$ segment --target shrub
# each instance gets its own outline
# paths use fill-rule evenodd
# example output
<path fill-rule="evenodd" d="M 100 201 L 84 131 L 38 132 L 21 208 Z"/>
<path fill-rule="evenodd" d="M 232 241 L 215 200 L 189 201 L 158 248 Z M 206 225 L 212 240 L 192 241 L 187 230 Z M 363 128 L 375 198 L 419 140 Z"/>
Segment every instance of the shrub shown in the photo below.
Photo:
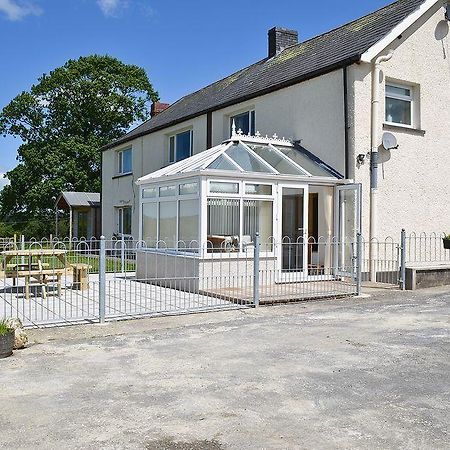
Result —
<path fill-rule="evenodd" d="M 9 325 L 7 321 L 8 320 L 2 319 L 4 320 L 0 320 L 0 336 L 3 336 L 8 334 L 14 331 Z"/>

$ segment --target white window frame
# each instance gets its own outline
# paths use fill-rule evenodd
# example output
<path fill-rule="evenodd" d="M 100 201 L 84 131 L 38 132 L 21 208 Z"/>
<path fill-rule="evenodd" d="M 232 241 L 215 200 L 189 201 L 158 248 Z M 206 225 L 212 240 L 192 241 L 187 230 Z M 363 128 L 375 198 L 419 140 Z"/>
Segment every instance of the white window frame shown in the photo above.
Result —
<path fill-rule="evenodd" d="M 160 228 L 159 224 L 160 212 L 160 204 L 166 202 L 176 202 L 177 207 L 176 224 L 176 242 L 177 252 L 180 254 L 184 253 L 183 249 L 188 255 L 192 255 L 193 251 L 185 250 L 185 247 L 178 247 L 180 242 L 179 237 L 179 218 L 180 201 L 187 200 L 198 200 L 199 204 L 199 220 L 198 224 L 199 228 L 199 232 L 197 240 L 199 248 L 200 246 L 201 210 L 201 200 L 200 191 L 201 187 L 199 178 L 188 178 L 182 180 L 160 184 L 155 183 L 155 184 L 142 185 L 140 189 L 141 195 L 139 217 L 139 237 L 142 241 L 144 239 L 143 232 L 143 211 L 142 209 L 145 204 L 153 203 L 157 205 L 157 214 L 156 218 L 157 228 L 156 251 L 159 247 L 164 248 L 161 244 L 165 241 L 160 240 Z M 198 187 L 198 192 L 194 194 L 180 194 L 180 186 L 187 183 L 197 183 Z M 175 186 L 175 194 L 171 196 L 160 196 L 160 187 Z M 149 188 L 156 188 L 156 197 L 143 197 L 143 191 Z"/>
<path fill-rule="evenodd" d="M 131 174 L 133 169 L 132 158 L 132 147 L 129 147 L 124 149 L 117 151 L 117 174 L 121 175 L 130 174 Z M 129 151 L 131 155 L 131 170 L 129 171 L 124 171 L 123 168 L 123 157 L 124 153 Z"/>
<path fill-rule="evenodd" d="M 125 206 L 116 207 L 117 211 L 117 234 L 122 237 L 131 237 L 132 235 L 133 215 L 132 206 L 130 205 L 123 205 Z M 129 209 L 130 211 L 130 233 L 123 233 L 123 214 L 125 209 Z"/>
<path fill-rule="evenodd" d="M 167 148 L 168 156 L 168 162 L 170 163 L 174 163 L 179 161 L 181 161 L 177 159 L 177 139 L 176 139 L 178 135 L 188 132 L 190 133 L 190 146 L 189 157 L 193 155 L 193 129 L 186 129 L 188 130 L 179 131 L 168 136 L 168 150 Z M 173 138 L 174 145 L 173 158 L 171 158 L 171 141 Z"/>
<path fill-rule="evenodd" d="M 385 108 L 385 124 L 390 125 L 409 128 L 414 128 L 415 116 L 415 107 L 414 90 L 414 86 L 410 84 L 403 84 L 392 82 L 388 80 L 385 83 L 385 103 L 387 100 L 387 98 L 395 99 L 405 101 L 410 103 L 411 112 L 410 110 L 411 118 L 411 123 L 409 124 L 388 121 L 386 115 L 386 105 Z M 406 89 L 410 90 L 410 96 L 400 94 L 396 94 L 388 93 L 387 89 L 388 85 L 395 88 Z"/>
<path fill-rule="evenodd" d="M 229 132 L 231 138 L 233 121 L 235 117 L 240 116 L 244 114 L 248 114 L 249 116 L 249 133 L 251 136 L 252 132 L 252 127 L 254 130 L 256 134 L 256 126 L 255 124 L 256 120 L 256 115 L 255 110 L 256 109 L 253 108 L 239 112 L 233 113 L 233 114 L 229 116 Z M 237 126 L 236 127 L 236 132 L 240 131 L 239 130 Z"/>
<path fill-rule="evenodd" d="M 228 179 L 208 178 L 206 194 L 202 201 L 205 201 L 206 206 L 208 198 L 218 198 L 239 200 L 240 229 L 239 232 L 239 251 L 233 252 L 233 256 L 240 257 L 244 257 L 248 254 L 243 250 L 242 242 L 244 223 L 244 200 L 253 200 L 268 201 L 272 202 L 272 225 L 273 239 L 275 236 L 275 232 L 277 224 L 276 211 L 277 204 L 276 203 L 277 198 L 276 187 L 276 183 L 268 182 L 261 180 L 245 180 L 234 181 Z M 239 193 L 215 193 L 210 191 L 210 182 L 220 182 L 233 184 L 238 183 L 239 185 Z M 258 194 L 245 194 L 245 184 L 257 184 L 272 185 L 272 194 L 268 195 Z M 207 239 L 207 230 L 206 226 L 207 222 L 207 209 L 206 207 L 204 212 L 205 224 L 204 230 L 205 234 L 204 238 Z M 265 256 L 273 256 L 275 251 L 273 247 L 271 251 L 261 251 L 261 254 Z M 213 258 L 213 253 L 208 253 L 209 257 Z"/>

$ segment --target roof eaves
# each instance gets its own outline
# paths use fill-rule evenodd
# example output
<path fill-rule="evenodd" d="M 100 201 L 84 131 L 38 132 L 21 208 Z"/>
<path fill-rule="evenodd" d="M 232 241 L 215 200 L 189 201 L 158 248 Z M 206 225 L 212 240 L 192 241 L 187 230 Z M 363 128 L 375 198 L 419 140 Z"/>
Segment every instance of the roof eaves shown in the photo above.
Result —
<path fill-rule="evenodd" d="M 399 36 L 400 36 L 421 17 L 434 6 L 441 2 L 439 0 L 425 0 L 414 12 L 410 14 L 396 26 L 385 36 L 364 52 L 361 56 L 361 62 L 371 63 L 373 59 Z"/>

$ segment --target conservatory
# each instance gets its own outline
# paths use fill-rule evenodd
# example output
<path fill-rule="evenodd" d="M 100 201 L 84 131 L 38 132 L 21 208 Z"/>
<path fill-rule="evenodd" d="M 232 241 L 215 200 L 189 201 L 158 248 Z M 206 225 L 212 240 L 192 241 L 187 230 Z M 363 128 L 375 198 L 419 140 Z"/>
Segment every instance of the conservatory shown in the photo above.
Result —
<path fill-rule="evenodd" d="M 271 262 L 280 275 L 279 280 L 283 281 L 283 274 L 298 274 L 300 280 L 312 276 L 312 269 L 336 266 L 336 257 L 344 268 L 352 257 L 350 246 L 341 246 L 339 250 L 330 245 L 322 251 L 322 244 L 353 241 L 360 224 L 360 200 L 359 185 L 352 184 L 334 169 L 296 143 L 283 139 L 234 134 L 230 139 L 217 146 L 170 165 L 137 180 L 140 187 L 140 241 L 145 244 L 147 272 L 140 277 L 149 277 L 148 268 L 152 265 L 148 259 L 163 253 L 175 259 L 170 265 L 176 273 L 176 256 L 182 256 L 185 262 L 187 254 L 192 260 L 205 261 L 228 257 L 237 263 L 252 254 L 257 233 L 259 237 L 261 257 Z"/>

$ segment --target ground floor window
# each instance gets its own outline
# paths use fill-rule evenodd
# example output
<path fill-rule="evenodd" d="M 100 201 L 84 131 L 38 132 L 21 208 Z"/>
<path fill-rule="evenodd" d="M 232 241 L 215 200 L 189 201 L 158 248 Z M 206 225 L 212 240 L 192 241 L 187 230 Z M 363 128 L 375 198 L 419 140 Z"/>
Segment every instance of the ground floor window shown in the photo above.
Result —
<path fill-rule="evenodd" d="M 193 250 L 199 247 L 199 199 L 182 199 L 180 198 L 166 201 L 154 202 L 147 202 L 142 204 L 142 239 L 150 248 L 187 249 Z"/>
<path fill-rule="evenodd" d="M 182 248 L 184 246 L 187 248 L 191 247 L 194 242 L 198 247 L 199 225 L 199 201 L 194 199 L 190 200 L 179 200 L 178 215 L 178 239 L 179 243 L 178 248 Z"/>
<path fill-rule="evenodd" d="M 240 199 L 218 198 L 208 198 L 207 203 L 207 234 L 208 248 L 213 249 L 217 249 L 225 251 L 239 250 L 240 220 Z"/>
<path fill-rule="evenodd" d="M 132 235 L 132 210 L 131 206 L 126 206 L 128 207 L 123 207 L 117 208 L 118 222 L 118 226 L 117 230 L 119 235 Z"/>
<path fill-rule="evenodd" d="M 253 241 L 256 232 L 259 232 L 261 245 L 262 245 L 261 249 L 264 251 L 271 251 L 271 240 L 273 237 L 273 202 L 264 200 L 243 200 L 243 232 L 242 241 L 244 245 Z"/>
<path fill-rule="evenodd" d="M 264 250 L 271 251 L 267 246 L 273 235 L 273 200 L 244 199 L 222 198 L 208 198 L 207 203 L 207 235 L 208 247 L 210 251 L 245 251 L 246 247 L 253 244 L 256 232 L 259 232 L 261 240 L 264 244 Z"/>
<path fill-rule="evenodd" d="M 148 246 L 152 247 L 156 247 L 157 239 L 158 213 L 157 208 L 158 204 L 156 202 L 152 203 L 144 203 L 142 206 L 142 239 L 146 242 Z"/>

